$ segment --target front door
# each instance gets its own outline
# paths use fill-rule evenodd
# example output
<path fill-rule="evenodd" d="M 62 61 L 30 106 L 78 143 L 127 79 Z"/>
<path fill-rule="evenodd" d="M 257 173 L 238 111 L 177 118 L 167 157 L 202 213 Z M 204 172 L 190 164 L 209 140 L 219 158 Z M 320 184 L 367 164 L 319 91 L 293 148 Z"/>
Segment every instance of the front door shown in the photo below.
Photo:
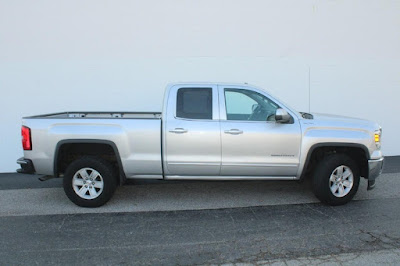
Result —
<path fill-rule="evenodd" d="M 226 176 L 270 176 L 274 177 L 289 176 L 295 176 L 298 170 L 299 162 L 301 136 L 299 123 L 294 116 L 290 123 L 283 124 L 275 122 L 275 111 L 279 108 L 284 108 L 274 102 L 261 91 L 255 91 L 244 88 L 219 86 L 219 93 L 221 108 L 221 136 L 222 154 L 221 175 Z"/>

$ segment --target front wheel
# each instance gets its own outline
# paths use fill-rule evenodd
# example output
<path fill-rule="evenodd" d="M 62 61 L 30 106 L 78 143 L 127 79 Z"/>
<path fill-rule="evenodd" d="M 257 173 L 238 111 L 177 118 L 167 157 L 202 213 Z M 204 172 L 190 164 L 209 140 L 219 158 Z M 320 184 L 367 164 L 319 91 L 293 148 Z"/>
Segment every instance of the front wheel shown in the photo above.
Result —
<path fill-rule="evenodd" d="M 331 154 L 322 159 L 317 166 L 314 172 L 313 181 L 313 192 L 319 200 L 330 205 L 343 205 L 350 201 L 355 195 L 359 186 L 360 177 L 358 165 L 348 156 L 344 154 Z"/>
<path fill-rule="evenodd" d="M 110 200 L 116 188 L 117 184 L 112 165 L 106 161 L 100 158 L 86 156 L 88 157 L 83 157 L 71 163 L 66 169 L 63 182 L 64 191 L 70 200 L 77 205 L 83 207 L 98 207 L 103 205 Z"/>

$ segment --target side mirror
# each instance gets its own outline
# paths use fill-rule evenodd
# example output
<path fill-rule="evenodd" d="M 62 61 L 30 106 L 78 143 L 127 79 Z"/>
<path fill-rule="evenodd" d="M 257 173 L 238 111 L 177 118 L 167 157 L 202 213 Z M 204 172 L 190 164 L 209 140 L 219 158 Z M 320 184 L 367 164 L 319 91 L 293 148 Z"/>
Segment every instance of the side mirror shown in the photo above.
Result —
<path fill-rule="evenodd" d="M 290 121 L 291 117 L 286 110 L 282 109 L 283 108 L 279 108 L 276 110 L 275 117 L 275 121 L 278 123 L 286 123 Z"/>

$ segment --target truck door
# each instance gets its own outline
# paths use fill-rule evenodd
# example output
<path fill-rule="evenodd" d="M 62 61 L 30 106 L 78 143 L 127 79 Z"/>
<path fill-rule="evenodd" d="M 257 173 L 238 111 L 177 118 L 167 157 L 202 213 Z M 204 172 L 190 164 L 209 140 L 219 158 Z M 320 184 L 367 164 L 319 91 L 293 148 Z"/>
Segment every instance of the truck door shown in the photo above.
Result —
<path fill-rule="evenodd" d="M 270 176 L 274 177 L 291 176 L 295 176 L 299 165 L 301 134 L 299 122 L 295 116 L 290 123 L 283 124 L 275 122 L 275 110 L 282 107 L 272 100 L 264 92 L 243 87 L 219 86 L 220 109 L 221 115 L 221 134 L 222 154 L 221 175 L 226 176 Z"/>
<path fill-rule="evenodd" d="M 164 142 L 165 154 L 164 171 L 166 176 L 198 176 L 214 176 L 220 174 L 221 160 L 221 144 L 218 99 L 218 90 L 217 86 L 195 86 L 191 85 L 185 86 L 176 85 L 170 89 L 167 105 L 166 124 L 164 128 Z"/>

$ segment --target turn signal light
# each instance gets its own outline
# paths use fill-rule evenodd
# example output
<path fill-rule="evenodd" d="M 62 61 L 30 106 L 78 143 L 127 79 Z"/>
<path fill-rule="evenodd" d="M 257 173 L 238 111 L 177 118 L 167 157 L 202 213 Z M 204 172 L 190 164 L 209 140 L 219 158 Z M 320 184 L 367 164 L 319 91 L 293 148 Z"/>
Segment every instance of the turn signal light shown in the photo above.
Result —
<path fill-rule="evenodd" d="M 381 139 L 382 133 L 382 129 L 380 128 L 379 130 L 375 131 L 374 137 L 375 143 L 378 149 L 380 149 L 381 145 Z"/>
<path fill-rule="evenodd" d="M 31 132 L 30 128 L 26 127 L 27 126 L 22 126 L 21 131 L 22 138 L 22 142 L 23 150 L 32 150 L 31 133 Z"/>

